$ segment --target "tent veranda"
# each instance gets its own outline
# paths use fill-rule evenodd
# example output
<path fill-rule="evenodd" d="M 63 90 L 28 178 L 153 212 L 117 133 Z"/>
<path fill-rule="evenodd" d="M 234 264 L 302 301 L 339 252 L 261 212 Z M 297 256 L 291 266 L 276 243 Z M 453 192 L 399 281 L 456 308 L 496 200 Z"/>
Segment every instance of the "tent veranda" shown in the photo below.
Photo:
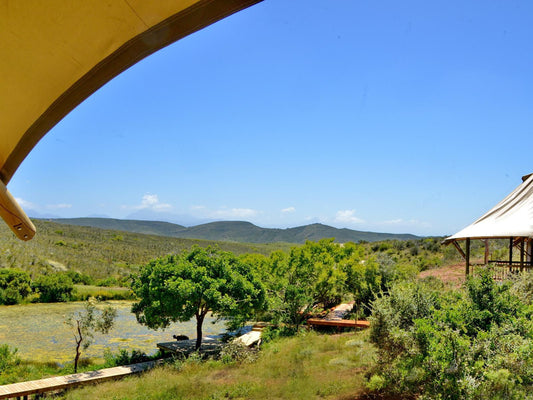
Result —
<path fill-rule="evenodd" d="M 510 271 L 533 267 L 532 249 L 533 245 L 533 173 L 522 177 L 523 182 L 505 198 L 475 222 L 453 235 L 444 240 L 443 244 L 453 244 L 465 259 L 466 265 L 466 274 L 470 274 L 470 244 L 472 239 L 485 240 L 485 264 L 491 263 L 504 264 L 508 266 Z M 489 239 L 509 239 L 509 257 L 505 260 L 489 260 L 488 243 Z M 520 256 L 519 260 L 513 259 L 513 251 L 516 247 Z M 462 240 L 466 243 L 464 251 L 459 244 Z"/>

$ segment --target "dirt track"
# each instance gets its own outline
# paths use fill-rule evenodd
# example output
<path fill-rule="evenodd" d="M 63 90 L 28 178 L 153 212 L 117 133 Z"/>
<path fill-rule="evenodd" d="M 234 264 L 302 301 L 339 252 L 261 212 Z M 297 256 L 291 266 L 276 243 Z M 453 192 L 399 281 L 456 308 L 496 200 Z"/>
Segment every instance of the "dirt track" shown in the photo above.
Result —
<path fill-rule="evenodd" d="M 447 266 L 435 269 L 427 270 L 420 273 L 418 277 L 423 278 L 430 276 L 434 276 L 445 282 L 449 283 L 455 286 L 459 286 L 463 284 L 465 280 L 465 268 L 464 264 L 454 264 L 456 265 Z"/>

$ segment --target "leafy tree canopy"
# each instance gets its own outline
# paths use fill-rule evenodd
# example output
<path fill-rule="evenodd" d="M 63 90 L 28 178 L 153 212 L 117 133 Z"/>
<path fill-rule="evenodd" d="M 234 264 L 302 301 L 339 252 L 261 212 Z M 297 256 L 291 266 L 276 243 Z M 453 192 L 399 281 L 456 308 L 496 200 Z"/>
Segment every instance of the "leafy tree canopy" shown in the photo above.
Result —
<path fill-rule="evenodd" d="M 136 315 L 139 322 L 152 328 L 163 328 L 176 321 L 187 321 L 195 317 L 197 322 L 197 348 L 201 346 L 202 334 L 202 324 L 207 313 L 211 312 L 218 317 L 225 317 L 237 324 L 250 319 L 254 312 L 265 307 L 265 289 L 254 272 L 254 268 L 235 257 L 232 253 L 224 252 L 212 247 L 205 248 L 193 247 L 191 251 L 156 259 L 144 266 L 134 278 L 132 287 L 135 293 L 141 300 L 133 305 L 132 310 Z"/>

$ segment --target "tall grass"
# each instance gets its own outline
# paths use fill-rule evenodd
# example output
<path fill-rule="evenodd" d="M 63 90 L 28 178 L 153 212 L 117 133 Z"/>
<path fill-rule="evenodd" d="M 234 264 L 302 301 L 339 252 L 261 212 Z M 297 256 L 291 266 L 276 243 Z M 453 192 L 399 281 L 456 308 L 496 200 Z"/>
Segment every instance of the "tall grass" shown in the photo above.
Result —
<path fill-rule="evenodd" d="M 374 362 L 374 349 L 366 340 L 367 333 L 349 333 L 338 335 L 322 335 L 312 332 L 306 332 L 296 337 L 279 339 L 266 345 L 262 350 L 258 360 L 252 363 L 240 363 L 226 364 L 221 361 L 213 361 L 201 362 L 195 359 L 158 368 L 141 376 L 131 377 L 121 381 L 104 383 L 100 385 L 79 389 L 66 393 L 63 398 L 70 399 L 223 399 L 231 398 L 282 399 L 341 398 L 352 398 L 364 391 L 364 373 Z"/>
<path fill-rule="evenodd" d="M 103 287 L 91 285 L 75 285 L 75 290 L 71 298 L 72 301 L 85 301 L 91 297 L 102 300 L 135 300 L 135 296 L 132 291 L 128 288 L 116 287 Z"/>

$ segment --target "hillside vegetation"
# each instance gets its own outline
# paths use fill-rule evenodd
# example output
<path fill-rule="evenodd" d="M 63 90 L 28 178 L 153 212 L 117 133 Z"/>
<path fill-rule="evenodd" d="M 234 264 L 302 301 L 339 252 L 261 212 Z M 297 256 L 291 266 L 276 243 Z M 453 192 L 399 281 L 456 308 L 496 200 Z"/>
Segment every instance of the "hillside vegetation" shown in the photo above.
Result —
<path fill-rule="evenodd" d="M 202 247 L 217 246 L 223 250 L 230 251 L 236 254 L 253 253 L 268 255 L 274 250 L 287 250 L 291 245 L 279 243 L 274 245 L 234 243 L 189 239 L 174 238 L 79 226 L 61 224 L 40 220 L 33 220 L 38 232 L 32 241 L 24 242 L 18 240 L 4 224 L 0 224 L 0 268 L 18 268 L 29 272 L 33 280 L 40 275 L 53 272 L 73 270 L 97 279 L 113 277 L 118 279 L 124 277 L 137 270 L 138 266 L 158 257 L 188 249 L 195 245 Z"/>
<path fill-rule="evenodd" d="M 102 228 L 174 237 L 224 241 L 231 241 L 249 243 L 266 243 L 283 242 L 304 244 L 307 240 L 316 241 L 326 238 L 335 238 L 338 243 L 366 241 L 371 242 L 389 240 L 408 240 L 419 239 L 419 237 L 409 234 L 399 234 L 368 232 L 345 229 L 340 229 L 317 223 L 293 228 L 279 229 L 261 228 L 249 222 L 239 221 L 223 221 L 208 223 L 187 228 L 183 226 L 166 222 L 110 219 L 106 218 L 73 218 L 71 219 L 56 219 L 52 221 L 59 223 Z"/>
<path fill-rule="evenodd" d="M 271 323 L 262 336 L 267 345 L 258 354 L 229 350 L 217 359 L 204 362 L 197 356 L 122 382 L 110 383 L 98 387 L 98 398 L 170 398 L 330 398 L 356 398 L 360 395 L 389 398 L 406 395 L 413 398 L 422 393 L 434 399 L 487 398 L 488 393 L 498 393 L 501 398 L 522 398 L 533 382 L 533 371 L 515 360 L 529 359 L 532 334 L 531 279 L 504 283 L 494 282 L 489 273 L 467 282 L 465 289 L 447 286 L 432 278 L 418 279 L 420 271 L 458 263 L 460 258 L 454 247 L 442 247 L 440 238 L 338 244 L 329 239 L 297 245 L 264 245 L 220 243 L 239 255 L 221 254 L 219 249 L 194 247 L 205 242 L 82 227 L 71 227 L 37 220 L 40 235 L 37 241 L 22 243 L 6 233 L 3 259 L 34 274 L 31 285 L 43 300 L 46 279 L 54 275 L 45 272 L 85 267 L 85 274 L 105 274 L 106 268 L 118 274 L 133 273 L 134 307 L 139 323 L 162 327 L 169 321 L 188 319 L 174 312 L 183 308 L 202 316 L 193 307 L 207 305 L 205 299 L 220 299 L 233 280 L 237 289 L 233 300 L 225 297 L 218 314 L 239 325 L 244 321 L 257 320 Z M 323 315 L 333 306 L 344 301 L 354 301 L 354 307 L 348 318 L 370 318 L 371 326 L 369 333 L 326 337 L 306 332 L 306 317 Z M 16 350 L 5 347 L 6 378 L 22 380 L 26 373 L 16 358 Z M 27 278 L 14 268 L 1 268 L 9 281 L 28 291 Z M 93 398 L 95 388 L 87 388 L 65 394 L 69 398 Z M 477 244 L 472 247 L 472 259 L 477 260 L 484 254 L 483 248 Z M 261 299 L 260 304 L 240 308 L 242 291 L 244 300 Z M 492 254 L 497 256 L 505 249 L 496 241 Z M 243 292 L 254 281 L 256 296 Z M 203 300 L 197 301 L 191 295 L 201 293 Z M 490 342 L 495 342 L 502 351 L 495 351 Z M 158 258 L 147 264 L 142 257 Z M 8 284 L 3 293 L 11 295 L 12 291 Z M 201 322 L 197 317 L 197 332 L 201 332 Z M 248 273 L 240 277 L 230 270 Z M 221 263 L 212 263 L 219 254 Z M 154 300 L 165 297 L 164 304 Z M 111 357 L 122 359 L 123 353 Z M 47 256 L 55 259 L 42 261 Z"/>

